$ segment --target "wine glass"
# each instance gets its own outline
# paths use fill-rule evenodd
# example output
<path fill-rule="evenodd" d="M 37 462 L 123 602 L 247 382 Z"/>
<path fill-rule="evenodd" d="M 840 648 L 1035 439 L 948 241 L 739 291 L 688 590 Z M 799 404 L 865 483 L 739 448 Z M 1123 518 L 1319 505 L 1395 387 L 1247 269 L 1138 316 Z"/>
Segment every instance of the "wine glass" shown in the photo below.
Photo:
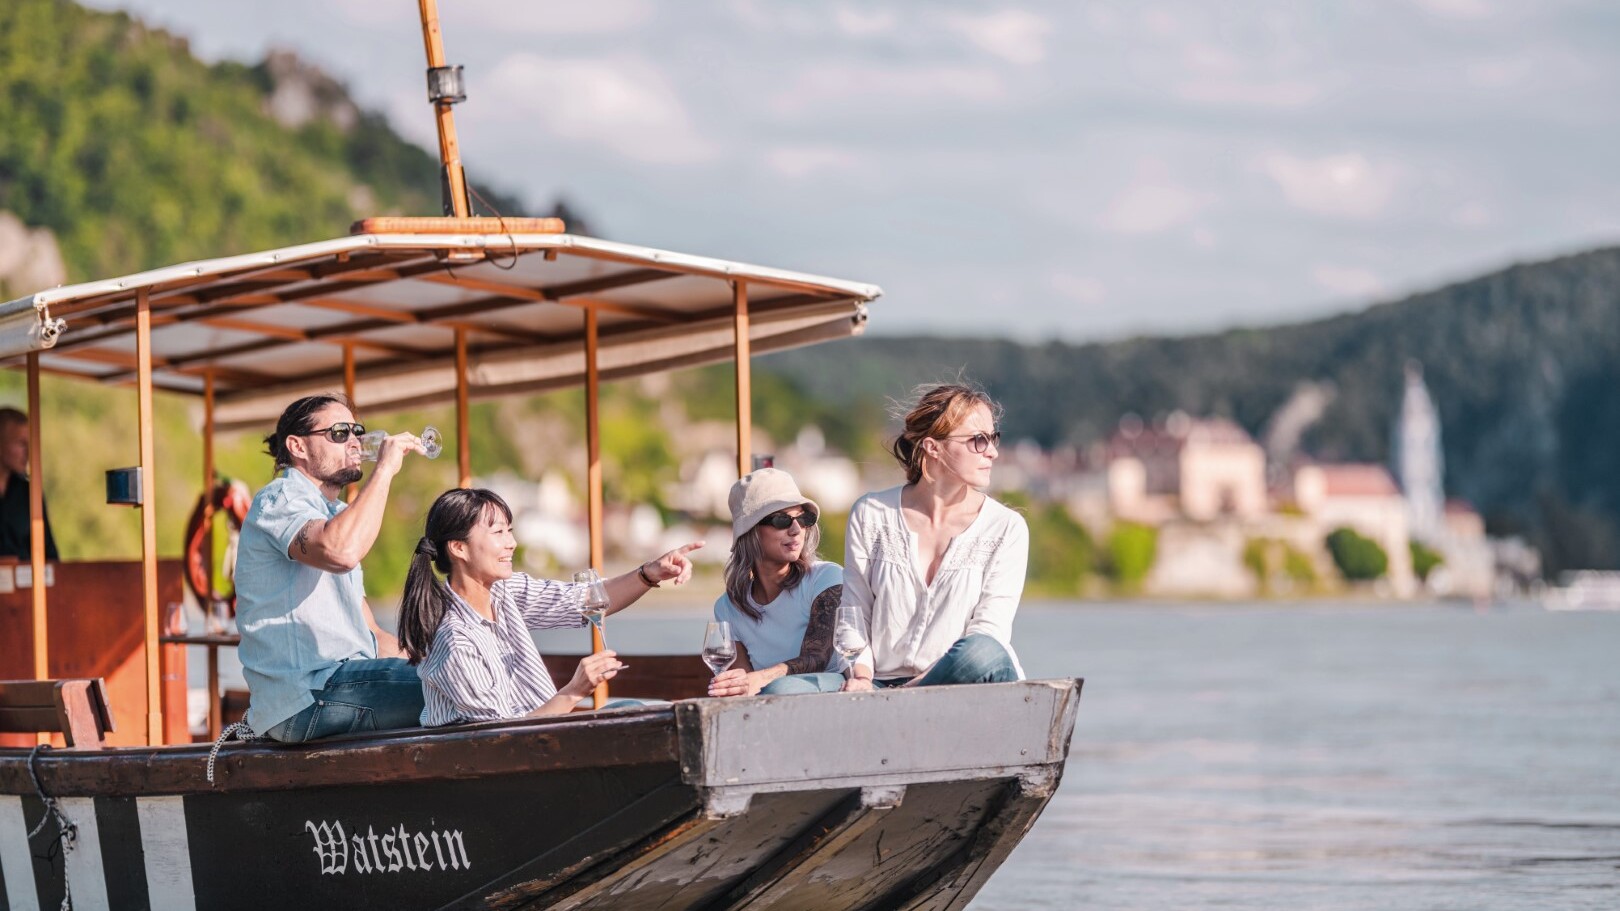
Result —
<path fill-rule="evenodd" d="M 382 443 L 390 435 L 388 430 L 372 430 L 359 437 L 362 447 L 362 461 L 374 462 L 378 460 Z M 419 436 L 426 459 L 436 459 L 443 451 L 442 435 L 434 426 L 427 426 Z"/>
<path fill-rule="evenodd" d="M 702 649 L 702 659 L 716 677 L 730 667 L 736 657 L 736 648 L 729 623 L 725 621 L 712 621 L 707 624 Z"/>
<path fill-rule="evenodd" d="M 430 425 L 422 431 L 419 437 L 424 449 L 424 456 L 431 460 L 439 457 L 443 450 L 442 435 L 438 429 Z"/>
<path fill-rule="evenodd" d="M 604 649 L 607 647 L 604 622 L 609 603 L 609 598 L 602 580 L 594 569 L 587 569 L 575 573 L 573 579 L 575 583 L 587 586 L 585 594 L 580 604 L 579 610 L 600 635 Z"/>
<path fill-rule="evenodd" d="M 860 607 L 853 605 L 840 605 L 837 610 L 835 622 L 834 648 L 845 660 L 846 669 L 853 664 L 855 658 L 868 648 L 868 643 L 865 631 L 865 624 Z"/>

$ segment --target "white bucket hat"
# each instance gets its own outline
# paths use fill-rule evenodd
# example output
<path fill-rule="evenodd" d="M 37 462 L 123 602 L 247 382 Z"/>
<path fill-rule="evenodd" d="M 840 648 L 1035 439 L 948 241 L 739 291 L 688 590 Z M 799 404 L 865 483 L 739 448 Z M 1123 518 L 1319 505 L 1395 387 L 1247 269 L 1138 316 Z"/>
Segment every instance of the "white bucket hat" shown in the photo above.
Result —
<path fill-rule="evenodd" d="M 733 535 L 735 541 L 773 513 L 796 506 L 805 506 L 819 515 L 820 509 L 816 503 L 802 495 L 791 475 L 785 471 L 773 468 L 762 468 L 744 476 L 731 487 L 728 500 L 733 522 Z"/>

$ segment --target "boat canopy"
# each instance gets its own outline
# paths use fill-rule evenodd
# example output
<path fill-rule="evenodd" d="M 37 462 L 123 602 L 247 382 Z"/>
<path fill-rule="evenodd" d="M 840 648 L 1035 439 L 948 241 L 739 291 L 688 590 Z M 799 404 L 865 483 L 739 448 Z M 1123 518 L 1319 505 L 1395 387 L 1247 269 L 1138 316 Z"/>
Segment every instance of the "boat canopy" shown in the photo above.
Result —
<path fill-rule="evenodd" d="M 569 235 L 555 219 L 376 219 L 358 223 L 353 236 L 251 254 L 182 264 L 114 279 L 58 287 L 0 305 L 0 364 L 15 365 L 37 350 L 42 370 L 109 383 L 135 383 L 137 294 L 145 292 L 150 303 L 153 383 L 159 389 L 201 395 L 212 372 L 218 429 L 265 426 L 293 397 L 344 388 L 346 364 L 353 364 L 355 399 L 367 411 L 414 407 L 455 398 L 457 338 L 466 339 L 468 393 L 473 399 L 561 388 L 585 382 L 586 311 L 595 311 L 598 330 L 597 364 L 602 379 L 616 379 L 732 358 L 739 296 L 745 299 L 750 350 L 757 354 L 861 333 L 868 303 L 882 293 L 872 285 Z"/>

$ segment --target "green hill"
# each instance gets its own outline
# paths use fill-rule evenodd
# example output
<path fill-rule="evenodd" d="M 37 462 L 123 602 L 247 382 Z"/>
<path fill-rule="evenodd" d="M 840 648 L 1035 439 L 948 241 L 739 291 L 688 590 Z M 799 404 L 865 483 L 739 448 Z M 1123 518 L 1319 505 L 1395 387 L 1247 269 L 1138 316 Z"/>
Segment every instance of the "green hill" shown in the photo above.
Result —
<path fill-rule="evenodd" d="M 10 212 L 31 228 L 50 229 L 60 247 L 67 282 L 106 277 L 156 266 L 342 235 L 355 217 L 390 213 L 437 214 L 440 208 L 436 157 L 396 135 L 380 115 L 360 110 L 331 79 L 283 54 L 251 66 L 229 61 L 208 66 L 192 57 L 184 39 L 146 27 L 126 14 L 92 11 L 63 0 L 7 0 L 0 8 L 0 213 Z M 46 490 L 55 534 L 67 559 L 129 557 L 139 553 L 137 514 L 102 504 L 101 472 L 138 461 L 133 392 L 48 377 L 42 383 Z M 159 549 L 177 554 L 184 522 L 200 485 L 199 408 L 191 401 L 159 394 L 157 403 Z M 219 467 L 256 485 L 266 479 L 269 464 L 250 435 L 223 438 Z M 0 403 L 21 405 L 25 397 L 21 372 L 0 372 Z M 453 466 L 420 472 L 424 491 L 453 485 Z M 479 193 L 504 212 L 524 212 L 522 203 L 482 186 Z M 7 287 L 0 275 L 0 300 L 35 290 Z M 449 425 L 445 413 L 412 416 Z M 408 490 L 402 500 L 420 499 L 424 492 Z M 392 572 L 379 573 L 387 592 Z"/>
<path fill-rule="evenodd" d="M 1579 567 L 1620 567 L 1620 394 L 1620 249 L 1605 249 L 1512 268 L 1355 313 L 1296 325 L 1178 338 L 1139 338 L 1107 344 L 1026 346 L 1004 341 L 883 337 L 773 356 L 763 361 L 827 402 L 858 402 L 877 389 L 894 394 L 916 383 L 965 372 L 985 385 L 1007 406 L 1006 430 L 1048 445 L 1099 441 L 1127 411 L 1150 417 L 1174 410 L 1231 417 L 1256 435 L 1302 383 L 1329 383 L 1334 391 L 1330 406 L 1303 438 L 1304 450 L 1326 459 L 1386 461 L 1407 360 L 1420 361 L 1443 423 L 1447 493 L 1474 502 L 1497 533 L 1526 533 L 1542 548 L 1550 570 Z"/>
<path fill-rule="evenodd" d="M 1620 565 L 1620 475 L 1610 469 L 1620 438 L 1620 250 L 1602 250 L 1510 269 L 1351 315 L 1277 328 L 1077 346 L 879 336 L 762 358 L 754 387 L 757 421 L 780 440 L 792 436 L 796 422 L 816 421 L 840 449 L 875 459 L 886 397 L 962 370 L 986 383 L 1008 406 L 1007 430 L 1052 445 L 1100 440 L 1126 411 L 1151 416 L 1175 409 L 1230 416 L 1256 434 L 1303 382 L 1332 384 L 1333 401 L 1304 437 L 1304 449 L 1325 458 L 1383 460 L 1407 359 L 1421 360 L 1444 422 L 1448 491 L 1478 504 L 1496 532 L 1526 532 L 1544 549 L 1550 568 Z M 437 160 L 395 134 L 380 115 L 359 109 L 338 84 L 288 57 L 207 65 L 190 56 L 185 40 L 146 27 L 125 14 L 89 11 L 65 0 L 7 0 L 0 13 L 0 210 L 55 233 L 70 281 L 338 235 L 359 215 L 439 212 Z M 136 461 L 132 391 L 46 379 L 45 480 L 59 542 L 69 557 L 131 556 L 139 549 L 135 514 L 100 503 L 101 471 Z M 630 454 L 608 467 L 609 500 L 652 498 L 672 474 L 670 413 L 623 384 L 609 384 L 604 430 Z M 578 395 L 566 394 L 475 407 L 476 471 L 537 471 L 516 441 L 537 421 L 549 428 L 577 426 Z M 159 396 L 160 547 L 171 554 L 200 481 L 194 404 Z M 685 404 L 685 419 L 730 418 L 729 371 L 711 368 L 683 373 L 669 395 Z M 394 588 L 413 523 L 391 523 L 367 575 L 379 592 Z M 452 482 L 449 465 L 433 465 L 395 489 L 399 515 L 420 515 L 432 493 Z M 221 469 L 260 483 L 269 467 L 252 438 L 223 440 Z M 0 404 L 21 402 L 22 376 L 0 372 Z M 447 410 L 388 418 L 400 426 L 428 420 L 449 427 Z M 480 188 L 499 210 L 529 214 L 520 202 Z"/>

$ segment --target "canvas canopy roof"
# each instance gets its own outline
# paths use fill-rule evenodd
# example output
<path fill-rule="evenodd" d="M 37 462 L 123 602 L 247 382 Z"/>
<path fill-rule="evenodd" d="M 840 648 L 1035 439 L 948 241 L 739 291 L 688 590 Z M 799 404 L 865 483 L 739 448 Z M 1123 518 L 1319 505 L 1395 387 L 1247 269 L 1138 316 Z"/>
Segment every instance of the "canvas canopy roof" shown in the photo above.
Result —
<path fill-rule="evenodd" d="M 597 312 L 599 374 L 606 380 L 726 360 L 734 352 L 734 282 L 746 288 L 752 351 L 768 352 L 863 332 L 867 303 L 882 294 L 876 286 L 546 231 L 555 220 L 525 220 L 526 233 L 420 232 L 368 233 L 253 254 L 182 264 L 115 279 L 59 287 L 0 305 L 0 363 L 17 366 L 28 351 L 40 351 L 41 370 L 116 384 L 135 381 L 137 293 L 145 289 L 150 299 L 154 383 L 157 388 L 200 395 L 209 370 L 214 378 L 218 427 L 265 426 L 292 398 L 343 388 L 345 351 L 353 352 L 356 404 L 367 411 L 415 406 L 454 398 L 456 330 L 465 332 L 471 398 L 567 387 L 584 382 L 586 310 Z M 407 228 L 466 226 L 466 221 L 419 219 Z"/>

